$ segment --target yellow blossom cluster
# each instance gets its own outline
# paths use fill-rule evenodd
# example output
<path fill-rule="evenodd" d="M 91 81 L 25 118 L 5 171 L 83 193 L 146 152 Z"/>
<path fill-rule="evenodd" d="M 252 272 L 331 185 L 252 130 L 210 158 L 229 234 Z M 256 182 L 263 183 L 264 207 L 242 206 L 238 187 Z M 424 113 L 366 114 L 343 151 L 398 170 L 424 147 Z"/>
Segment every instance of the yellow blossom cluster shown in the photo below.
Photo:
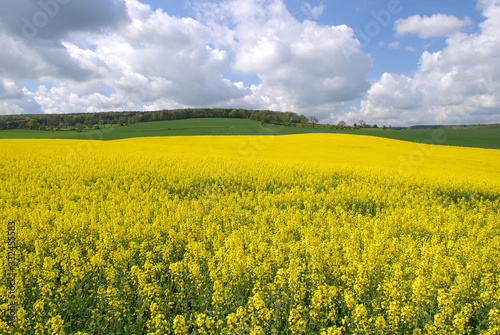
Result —
<path fill-rule="evenodd" d="M 371 137 L 329 134 L 312 135 L 142 138 L 113 141 L 45 140 L 0 140 L 0 205 L 2 238 L 0 276 L 0 334 L 488 334 L 500 334 L 500 151 L 425 145 Z M 6 239 L 9 222 L 16 222 L 15 322 L 11 323 Z"/>

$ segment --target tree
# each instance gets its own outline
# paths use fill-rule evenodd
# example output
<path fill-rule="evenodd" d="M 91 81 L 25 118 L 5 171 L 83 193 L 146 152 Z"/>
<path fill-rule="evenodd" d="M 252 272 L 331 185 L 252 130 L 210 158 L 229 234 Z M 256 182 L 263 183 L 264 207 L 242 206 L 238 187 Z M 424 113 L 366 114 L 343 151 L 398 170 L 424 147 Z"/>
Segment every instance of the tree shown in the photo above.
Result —
<path fill-rule="evenodd" d="M 77 123 L 76 126 L 77 133 L 78 132 L 82 132 L 83 128 L 83 125 L 81 123 Z"/>
<path fill-rule="evenodd" d="M 338 128 L 342 128 L 346 127 L 346 122 L 342 120 L 338 122 L 337 127 Z"/>
<path fill-rule="evenodd" d="M 312 125 L 314 129 L 315 124 L 319 123 L 318 122 L 318 120 L 315 116 L 311 116 L 310 118 L 309 116 L 309 121 Z"/>
<path fill-rule="evenodd" d="M 299 117 L 299 121 L 301 124 L 303 128 L 304 126 L 307 121 L 307 117 L 303 115 L 300 115 Z"/>
<path fill-rule="evenodd" d="M 280 121 L 284 124 L 289 124 L 290 122 L 291 117 L 290 116 L 288 113 L 283 113 L 281 114 L 280 115 Z"/>
<path fill-rule="evenodd" d="M 92 119 L 92 116 L 91 115 L 87 115 L 86 114 L 84 123 L 86 127 L 90 128 L 94 123 Z"/>
<path fill-rule="evenodd" d="M 85 121 L 85 116 L 83 115 L 74 115 L 73 118 L 73 124 L 76 125 L 78 123 L 84 123 Z"/>
<path fill-rule="evenodd" d="M 363 120 L 359 120 L 358 123 L 358 125 L 362 128 L 367 127 L 367 123 Z"/>
<path fill-rule="evenodd" d="M 286 112 L 285 114 L 288 121 L 288 124 L 290 124 L 294 123 L 298 121 L 298 115 L 292 112 Z"/>
<path fill-rule="evenodd" d="M 28 125 L 31 130 L 35 130 L 39 129 L 40 125 L 37 119 L 32 118 L 28 123 Z"/>

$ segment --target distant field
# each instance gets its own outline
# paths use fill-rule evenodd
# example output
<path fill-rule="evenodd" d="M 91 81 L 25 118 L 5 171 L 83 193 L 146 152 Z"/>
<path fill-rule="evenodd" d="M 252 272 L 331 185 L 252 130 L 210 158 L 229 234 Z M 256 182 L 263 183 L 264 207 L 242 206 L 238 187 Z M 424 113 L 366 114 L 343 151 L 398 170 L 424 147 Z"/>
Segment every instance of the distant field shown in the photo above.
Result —
<path fill-rule="evenodd" d="M 425 141 L 426 143 L 447 145 L 454 146 L 473 147 L 495 149 L 500 149 L 500 127 L 496 128 L 463 128 L 459 129 L 447 128 L 441 128 L 442 134 L 436 133 L 437 138 L 442 138 L 442 143 L 433 140 L 433 133 L 437 130 L 393 130 L 389 131 L 373 132 L 368 135 L 370 135 L 415 142 L 420 142 Z"/>
<path fill-rule="evenodd" d="M 18 138 L 85 139 L 112 140 L 139 137 L 180 136 L 213 135 L 241 135 L 274 134 L 271 130 L 263 129 L 257 121 L 242 119 L 208 118 L 200 119 L 189 119 L 151 122 L 139 123 L 127 126 L 118 126 L 101 130 L 95 130 L 79 132 L 73 131 L 46 131 L 16 130 L 0 131 L 0 138 Z"/>
<path fill-rule="evenodd" d="M 287 127 L 272 125 L 266 125 L 264 126 L 281 134 L 321 133 L 340 133 L 366 135 L 415 142 L 424 142 L 430 144 L 438 144 L 454 146 L 500 149 L 500 127 L 488 128 L 442 128 L 438 130 L 430 129 L 406 130 L 387 130 L 370 128 L 366 129 L 347 130 L 327 129 L 319 129 L 296 127 Z"/>
<path fill-rule="evenodd" d="M 393 130 L 373 129 L 341 130 L 325 128 L 313 128 L 309 125 L 304 128 L 300 126 L 294 127 L 269 124 L 262 125 L 257 121 L 244 119 L 206 118 L 190 119 L 139 123 L 128 126 L 118 126 L 102 130 L 84 131 L 80 133 L 73 131 L 44 131 L 16 130 L 0 131 L 0 138 L 42 138 L 111 140 L 138 137 L 177 136 L 218 135 L 282 135 L 312 133 L 341 133 L 367 135 L 407 141 L 457 146 L 500 149 L 500 127 L 490 128 L 443 128 L 439 130 L 426 129 L 412 130 Z"/>

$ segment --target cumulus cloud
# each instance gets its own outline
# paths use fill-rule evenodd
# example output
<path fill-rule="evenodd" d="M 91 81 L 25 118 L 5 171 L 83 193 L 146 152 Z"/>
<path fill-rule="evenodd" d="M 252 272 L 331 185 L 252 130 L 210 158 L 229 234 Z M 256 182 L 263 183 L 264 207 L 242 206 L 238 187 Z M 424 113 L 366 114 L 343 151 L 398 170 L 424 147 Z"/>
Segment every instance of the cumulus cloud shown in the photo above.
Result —
<path fill-rule="evenodd" d="M 26 89 L 20 86 L 13 81 L 4 79 L 0 81 L 0 111 L 5 114 L 17 114 L 26 113 L 27 110 L 32 114 L 38 114 L 43 112 L 37 102 L 32 98 L 34 98 L 33 94 Z"/>
<path fill-rule="evenodd" d="M 304 1 L 308 19 L 300 22 L 289 11 L 282 0 L 232 0 L 197 2 L 198 17 L 194 18 L 175 17 L 161 10 L 152 11 L 150 6 L 137 0 L 90 0 L 85 2 L 61 0 L 0 1 L 0 65 L 0 113 L 36 113 L 93 112 L 113 110 L 151 110 L 200 106 L 231 107 L 288 110 L 316 116 L 325 122 L 341 119 L 352 122 L 362 119 L 370 123 L 400 125 L 423 123 L 499 122 L 500 94 L 500 0 L 479 0 L 478 5 L 486 20 L 479 24 L 479 33 L 467 34 L 459 31 L 471 21 L 446 15 L 426 17 L 414 16 L 397 22 L 394 29 L 402 35 L 419 33 L 420 37 L 447 36 L 445 49 L 434 52 L 423 52 L 417 70 L 413 75 L 386 73 L 370 86 L 365 78 L 372 65 L 371 57 L 363 52 L 353 30 L 346 25 L 326 26 L 312 20 L 323 12 L 324 6 L 314 7 Z M 258 79 L 248 83 L 230 81 L 234 73 Z M 30 91 L 21 84 L 25 79 L 40 84 Z M 359 107 L 353 106 L 346 114 L 345 109 L 356 99 L 362 99 Z M 392 42 L 386 47 L 401 48 L 400 42 Z"/>
<path fill-rule="evenodd" d="M 434 37 L 441 37 L 460 30 L 465 26 L 471 24 L 470 18 L 466 17 L 462 20 L 452 15 L 439 14 L 435 14 L 430 17 L 417 15 L 411 16 L 405 19 L 399 19 L 395 21 L 394 28 L 397 34 L 401 36 L 409 34 L 417 35 L 422 39 Z"/>
<path fill-rule="evenodd" d="M 475 34 L 456 33 L 449 36 L 446 42 L 447 46 L 442 50 L 431 53 L 426 51 L 421 55 L 419 67 L 412 78 L 404 75 L 384 73 L 381 79 L 372 85 L 361 105 L 360 109 L 355 111 L 355 115 L 375 122 L 395 125 L 414 124 L 471 123 L 478 122 L 500 122 L 500 41 L 498 37 L 500 26 L 500 1 L 483 1 L 482 13 L 487 19 L 480 24 L 481 33 Z"/>
<path fill-rule="evenodd" d="M 21 0 L 17 1 L 0 1 L 0 43 L 4 48 L 0 55 L 1 73 L 3 77 L 21 79 L 57 81 L 61 78 L 69 78 L 79 81 L 87 80 L 95 75 L 91 71 L 80 67 L 68 53 L 62 41 L 71 39 L 71 34 L 78 32 L 98 33 L 103 29 L 114 29 L 129 21 L 124 2 L 119 0 L 102 0 L 78 1 L 56 0 Z"/>
<path fill-rule="evenodd" d="M 369 85 L 365 78 L 372 65 L 370 56 L 361 51 L 359 41 L 355 39 L 353 30 L 345 25 L 335 26 L 325 26 L 309 20 L 300 22 L 291 15 L 282 1 L 278 0 L 257 1 L 247 0 L 225 2 L 212 8 L 212 12 L 218 13 L 220 21 L 233 23 L 236 43 L 232 46 L 234 53 L 233 71 L 245 74 L 256 74 L 263 83 L 251 87 L 253 93 L 243 100 L 258 107 L 303 112 L 314 108 L 321 118 L 322 109 L 327 109 L 336 104 L 348 101 L 362 95 L 368 89 Z"/>
<path fill-rule="evenodd" d="M 16 20 L 1 18 L 1 28 L 4 32 L 0 37 L 8 47 L 6 52 L 0 55 L 1 73 L 5 78 L 38 80 L 51 83 L 51 88 L 41 87 L 33 93 L 32 99 L 45 113 L 84 112 L 120 109 L 142 109 L 146 106 L 162 108 L 209 105 L 242 97 L 252 91 L 222 77 L 228 69 L 229 63 L 226 51 L 210 46 L 211 34 L 210 28 L 193 19 L 172 17 L 160 10 L 153 12 L 149 6 L 135 0 L 119 1 L 107 0 L 94 3 L 69 2 L 58 7 L 59 13 L 49 18 L 55 22 L 40 28 L 38 33 L 26 38 L 20 35 Z M 6 3 L 2 1 L 2 6 L 12 10 L 13 17 L 25 17 L 34 10 L 42 10 L 29 1 L 31 8 L 22 8 L 24 1 Z M 3 110 L 18 112 L 21 106 L 30 106 L 20 101 L 11 102 L 8 109 Z M 8 93 L 2 85 L 0 100 Z M 101 15 L 109 15 L 109 20 L 99 19 Z M 80 13 L 79 17 L 73 19 L 72 13 Z M 159 101 L 170 103 L 160 107 Z M 87 12 L 91 10 L 96 12 L 94 16 Z M 68 25 L 61 27 L 63 20 Z M 26 96 L 16 96 L 20 100 Z M 121 13 L 122 6 L 126 14 Z"/>
<path fill-rule="evenodd" d="M 99 44 L 96 52 L 108 63 L 108 67 L 114 71 L 118 66 L 118 72 L 113 75 L 111 86 L 129 95 L 131 99 L 146 102 L 151 102 L 162 97 L 168 97 L 184 105 L 193 106 L 210 105 L 230 99 L 239 98 L 250 93 L 250 90 L 239 87 L 222 76 L 228 71 L 229 64 L 227 51 L 210 46 L 211 32 L 208 27 L 191 18 L 176 18 L 161 11 L 149 12 L 142 10 L 132 10 L 130 14 L 132 19 L 132 24 L 122 31 L 120 35 L 113 38 L 105 38 Z M 128 1 L 136 6 L 140 3 L 134 1 Z"/>
<path fill-rule="evenodd" d="M 36 108 L 46 113 L 87 112 L 110 110 L 139 110 L 201 106 L 223 106 L 287 110 L 310 114 L 317 111 L 324 115 L 343 106 L 345 102 L 362 95 L 370 87 L 364 77 L 371 68 L 371 57 L 362 51 L 352 29 L 346 26 L 325 26 L 310 20 L 300 22 L 290 13 L 282 0 L 232 0 L 198 3 L 199 16 L 195 19 L 175 17 L 161 10 L 152 11 L 150 6 L 137 0 L 93 0 L 84 2 L 61 0 L 21 0 L 0 2 L 0 42 L 7 47 L 0 57 L 0 74 L 7 80 L 0 89 L 0 100 L 9 98 L 9 110 L 15 112 Z M 227 79 L 227 73 L 238 73 L 257 77 L 259 81 L 247 85 Z M 17 81 L 26 79 L 46 83 L 31 93 L 23 88 L 14 88 Z M 306 6 L 310 19 L 322 14 L 324 6 Z"/>

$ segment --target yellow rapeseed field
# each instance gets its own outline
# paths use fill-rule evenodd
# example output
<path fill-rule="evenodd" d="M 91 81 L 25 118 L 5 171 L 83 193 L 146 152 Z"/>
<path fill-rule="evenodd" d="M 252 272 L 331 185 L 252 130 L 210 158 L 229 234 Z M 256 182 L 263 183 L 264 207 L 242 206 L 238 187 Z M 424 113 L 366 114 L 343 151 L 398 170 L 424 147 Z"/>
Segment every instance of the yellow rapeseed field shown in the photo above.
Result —
<path fill-rule="evenodd" d="M 284 136 L 235 136 L 142 138 L 111 141 L 54 140 L 0 140 L 0 206 L 2 242 L 0 276 L 0 332 L 6 334 L 457 334 L 500 334 L 500 150 L 492 150 L 426 145 L 372 137 L 335 134 L 312 134 Z M 15 263 L 6 241 L 15 224 Z M 9 287 L 13 276 L 16 286 Z"/>

